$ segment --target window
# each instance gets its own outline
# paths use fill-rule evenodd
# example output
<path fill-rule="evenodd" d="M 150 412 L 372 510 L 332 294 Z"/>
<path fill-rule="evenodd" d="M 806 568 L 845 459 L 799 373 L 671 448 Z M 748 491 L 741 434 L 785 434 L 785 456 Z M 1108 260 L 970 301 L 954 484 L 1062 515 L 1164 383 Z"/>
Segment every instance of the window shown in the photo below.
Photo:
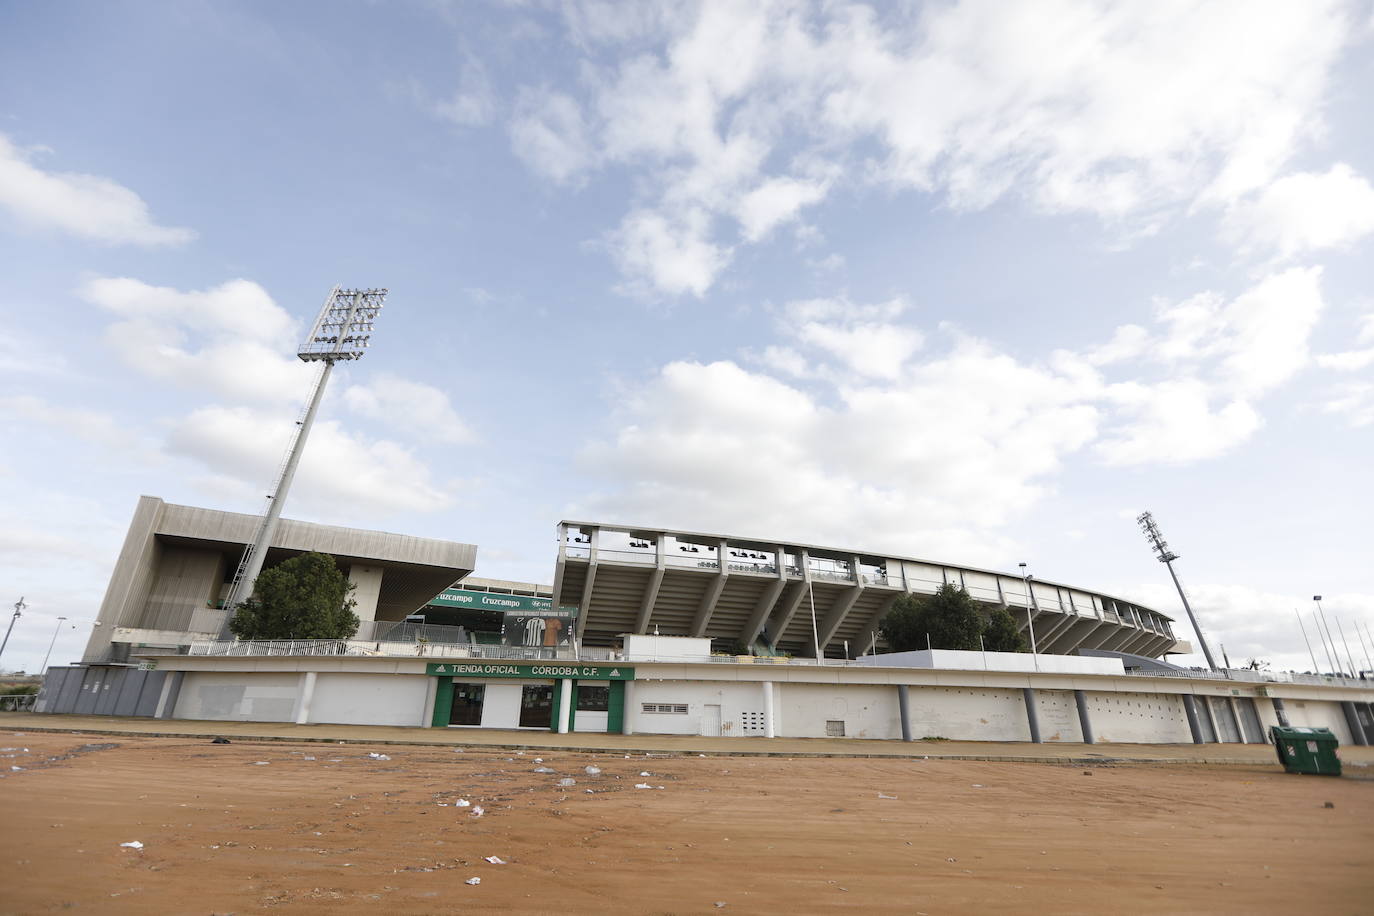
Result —
<path fill-rule="evenodd" d="M 610 690 L 609 686 L 584 686 L 578 685 L 577 690 L 578 694 L 576 707 L 577 711 L 606 712 L 609 708 L 609 696 Z"/>
<path fill-rule="evenodd" d="M 688 704 L 666 704 L 644 703 L 642 706 L 642 712 L 649 714 L 677 714 L 686 715 L 688 712 Z"/>
<path fill-rule="evenodd" d="M 845 724 L 843 720 L 826 720 L 826 735 L 829 737 L 845 737 Z"/>

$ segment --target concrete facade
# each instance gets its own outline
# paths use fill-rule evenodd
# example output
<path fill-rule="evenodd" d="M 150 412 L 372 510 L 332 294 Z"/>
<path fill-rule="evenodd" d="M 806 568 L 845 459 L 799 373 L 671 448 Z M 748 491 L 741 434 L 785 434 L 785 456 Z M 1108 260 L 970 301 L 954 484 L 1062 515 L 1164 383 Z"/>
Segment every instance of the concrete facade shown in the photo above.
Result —
<path fill-rule="evenodd" d="M 899 596 L 932 593 L 948 583 L 963 588 L 982 606 L 1007 608 L 1028 638 L 1033 630 L 1040 654 L 1063 656 L 1082 648 L 1127 651 L 1149 657 L 1191 650 L 1173 636 L 1171 617 L 1142 605 L 1088 589 L 1036 579 L 1029 582 L 1014 574 L 871 552 L 706 533 L 563 520 L 558 527 L 559 550 L 554 575 L 553 604 L 578 607 L 577 634 L 584 645 L 612 646 L 625 634 L 710 638 L 718 650 L 756 646 L 760 640 L 773 649 L 803 656 L 852 657 L 870 651 L 877 641 L 878 624 Z"/>
<path fill-rule="evenodd" d="M 623 714 L 594 711 L 576 711 L 562 723 L 571 731 L 620 731 L 638 734 L 800 738 L 937 739 L 1009 742 L 1078 743 L 1091 734 L 1096 741 L 1151 744 L 1262 742 L 1277 719 L 1273 700 L 1282 699 L 1291 725 L 1330 728 L 1343 745 L 1374 739 L 1365 725 L 1357 737 L 1342 704 L 1369 712 L 1374 702 L 1374 687 L 1247 682 L 1170 676 L 1009 672 L 838 665 L 624 660 L 619 663 L 634 679 L 623 682 Z M 438 684 L 445 680 L 485 686 L 485 702 L 477 728 L 518 729 L 523 691 L 540 687 L 575 703 L 577 694 L 566 687 L 581 669 L 572 662 L 548 666 L 563 673 L 550 678 L 493 678 L 434 675 L 435 663 L 426 659 L 346 656 L 177 656 L 151 658 L 157 669 L 141 674 L 163 678 L 158 714 L 168 717 L 209 720 L 431 726 L 448 724 L 437 712 Z M 116 700 L 101 701 L 99 668 L 73 669 L 52 682 L 70 700 L 69 680 L 88 687 L 78 707 L 45 690 L 39 711 L 114 713 Z M 1195 737 L 1187 715 L 1190 703 L 1198 716 L 1199 732 Z M 608 683 L 583 674 L 576 684 L 591 687 Z M 146 715 L 153 692 L 144 685 L 140 707 Z M 548 729 L 559 730 L 557 706 Z"/>
<path fill-rule="evenodd" d="M 215 634 L 223 630 L 226 612 L 219 608 L 242 552 L 255 533 L 258 520 L 256 516 L 166 503 L 157 497 L 144 496 L 139 499 L 83 658 L 86 663 L 124 659 L 116 646 L 145 645 L 170 647 L 189 644 L 192 634 Z M 282 519 L 265 565 L 269 567 L 307 550 L 332 554 L 356 585 L 357 613 L 362 620 L 399 620 L 426 604 L 433 596 L 473 571 L 477 548 L 472 545 Z"/>

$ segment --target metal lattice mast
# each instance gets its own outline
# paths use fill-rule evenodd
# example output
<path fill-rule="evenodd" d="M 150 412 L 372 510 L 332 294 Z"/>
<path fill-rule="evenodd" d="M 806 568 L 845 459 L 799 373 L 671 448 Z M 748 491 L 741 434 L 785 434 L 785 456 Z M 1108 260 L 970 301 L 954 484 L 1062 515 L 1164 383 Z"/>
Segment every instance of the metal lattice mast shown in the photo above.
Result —
<path fill-rule="evenodd" d="M 257 577 L 261 571 L 309 433 L 335 362 L 360 359 L 369 344 L 375 320 L 384 303 L 387 289 L 344 290 L 336 286 L 325 301 L 310 332 L 297 354 L 302 361 L 323 363 L 322 368 L 314 383 L 308 406 L 302 418 L 298 420 L 275 486 L 268 498 L 267 508 L 259 523 L 254 541 L 246 548 L 234 578 L 226 606 L 230 611 L 251 597 Z"/>
<path fill-rule="evenodd" d="M 1150 542 L 1158 560 L 1166 565 L 1191 623 L 1209 667 L 1213 670 L 1218 670 L 1205 638 L 1182 585 L 1172 565 L 1179 556 L 1171 551 L 1149 511 L 1144 511 L 1136 520 Z"/>

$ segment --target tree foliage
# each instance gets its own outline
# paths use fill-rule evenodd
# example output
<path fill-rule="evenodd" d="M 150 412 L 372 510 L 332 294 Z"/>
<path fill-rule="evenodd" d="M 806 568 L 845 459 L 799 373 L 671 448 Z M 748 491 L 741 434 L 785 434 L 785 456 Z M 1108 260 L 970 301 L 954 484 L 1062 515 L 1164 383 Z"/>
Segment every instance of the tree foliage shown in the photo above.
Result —
<path fill-rule="evenodd" d="M 356 602 L 350 595 L 354 587 L 328 554 L 310 552 L 295 557 L 261 573 L 256 582 L 253 597 L 237 607 L 229 629 L 242 640 L 298 639 L 341 639 L 351 637 L 358 629 L 359 619 L 353 611 Z"/>
<path fill-rule="evenodd" d="M 980 614 L 976 603 L 964 589 L 947 583 L 931 596 L 906 595 L 898 599 L 879 625 L 879 631 L 892 651 L 908 651 L 928 648 L 964 650 L 978 650 L 983 636 L 983 647 L 990 651 L 1026 651 L 1026 644 L 1009 612 L 1002 608 L 995 609 L 986 620 Z"/>
<path fill-rule="evenodd" d="M 1015 620 L 1006 608 L 998 607 L 990 613 L 983 633 L 985 650 L 1003 652 L 1025 652 L 1028 648 L 1027 640 L 1019 630 Z"/>

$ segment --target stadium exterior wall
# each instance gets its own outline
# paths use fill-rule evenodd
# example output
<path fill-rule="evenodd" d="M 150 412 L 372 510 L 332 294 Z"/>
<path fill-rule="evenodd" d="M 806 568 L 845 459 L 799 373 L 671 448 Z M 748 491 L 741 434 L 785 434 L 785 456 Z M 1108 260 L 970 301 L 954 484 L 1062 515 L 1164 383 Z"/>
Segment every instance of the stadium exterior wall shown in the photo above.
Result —
<path fill-rule="evenodd" d="M 818 738 L 837 736 L 886 740 L 934 738 L 996 741 L 1084 742 L 1084 718 L 1096 741 L 1140 743 L 1264 742 L 1281 701 L 1291 725 L 1329 727 L 1344 744 L 1374 743 L 1374 691 L 1371 687 L 1242 682 L 1204 678 L 882 667 L 621 661 L 620 682 L 602 678 L 609 662 L 596 669 L 558 663 L 551 677 L 529 677 L 530 667 L 510 665 L 508 676 L 434 674 L 439 665 L 428 659 L 342 656 L 217 657 L 176 655 L 148 660 L 155 670 L 122 669 L 129 683 L 121 688 L 108 668 L 53 669 L 52 688 L 41 695 L 38 711 L 102 713 L 213 720 L 417 726 L 442 726 L 454 721 L 454 683 L 481 687 L 488 699 L 472 727 L 519 729 L 522 691 L 542 689 L 554 698 L 553 718 L 541 727 L 558 729 L 559 703 L 577 702 L 583 686 L 611 692 L 611 709 L 569 711 L 567 730 L 659 734 Z M 904 729 L 901 714 L 903 692 L 908 713 Z M 1189 721 L 1190 703 L 1196 716 L 1197 735 Z"/>

